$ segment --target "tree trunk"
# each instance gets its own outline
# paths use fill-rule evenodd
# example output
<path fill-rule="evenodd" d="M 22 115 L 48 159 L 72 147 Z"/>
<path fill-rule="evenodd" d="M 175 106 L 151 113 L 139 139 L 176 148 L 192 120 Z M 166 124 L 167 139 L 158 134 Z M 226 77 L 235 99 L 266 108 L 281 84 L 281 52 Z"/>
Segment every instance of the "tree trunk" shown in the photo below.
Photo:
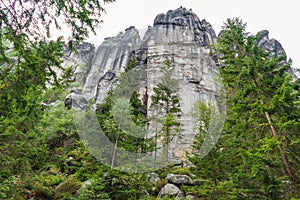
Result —
<path fill-rule="evenodd" d="M 289 177 L 292 184 L 292 185 L 296 185 L 295 184 L 296 179 L 294 174 L 290 163 L 287 156 L 286 155 L 281 147 L 279 145 L 279 149 L 283 163 L 285 167 L 286 172 L 287 172 Z M 268 112 L 265 112 L 265 115 L 266 117 L 272 132 L 273 137 L 276 137 L 277 135 L 275 128 L 272 123 L 271 119 Z"/>
<path fill-rule="evenodd" d="M 114 147 L 113 153 L 112 157 L 111 168 L 114 168 L 115 157 L 116 155 L 117 146 L 118 144 L 119 134 L 118 134 Z"/>

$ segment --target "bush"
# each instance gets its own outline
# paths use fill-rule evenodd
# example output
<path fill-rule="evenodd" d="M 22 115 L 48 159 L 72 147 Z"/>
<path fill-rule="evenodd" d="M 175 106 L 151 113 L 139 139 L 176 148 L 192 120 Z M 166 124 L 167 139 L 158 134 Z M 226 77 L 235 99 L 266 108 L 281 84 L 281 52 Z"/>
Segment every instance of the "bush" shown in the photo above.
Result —
<path fill-rule="evenodd" d="M 90 182 L 85 184 L 78 192 L 79 195 L 77 199 L 82 200 L 90 199 L 94 199 L 109 200 L 110 199 L 108 194 L 104 192 L 105 186 L 103 180 L 104 179 L 99 178 L 97 179 L 91 180 Z"/>
<path fill-rule="evenodd" d="M 74 195 L 79 188 L 80 190 L 82 183 L 77 180 L 73 178 L 69 178 L 69 179 L 62 183 L 57 186 L 55 192 L 55 199 L 57 199 L 69 194 L 70 194 Z"/>
<path fill-rule="evenodd" d="M 34 189 L 35 193 L 34 198 L 38 200 L 49 200 L 53 199 L 53 194 L 54 196 L 53 190 L 51 190 L 51 189 L 40 184 L 36 184 L 38 185 L 35 185 Z"/>

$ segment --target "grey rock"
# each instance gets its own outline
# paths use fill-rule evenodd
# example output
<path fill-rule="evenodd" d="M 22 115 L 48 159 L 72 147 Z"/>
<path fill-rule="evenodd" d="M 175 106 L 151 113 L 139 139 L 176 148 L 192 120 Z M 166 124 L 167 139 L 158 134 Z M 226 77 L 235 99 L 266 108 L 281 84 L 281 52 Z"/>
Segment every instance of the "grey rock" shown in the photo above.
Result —
<path fill-rule="evenodd" d="M 68 46 L 65 47 L 63 61 L 64 59 L 63 67 L 72 67 L 73 72 L 74 76 L 72 77 L 73 81 L 79 82 L 81 85 L 85 82 L 86 78 L 87 75 L 90 69 L 91 63 L 95 53 L 95 47 L 94 45 L 90 43 L 85 42 L 83 43 L 75 46 L 74 49 L 76 51 L 71 51 Z"/>
<path fill-rule="evenodd" d="M 86 110 L 88 106 L 88 102 L 86 98 L 84 97 L 86 96 L 84 96 L 73 91 L 74 92 L 72 92 L 66 96 L 65 101 L 64 100 L 65 107 L 69 108 L 67 109 L 73 108 L 81 110 Z"/>
<path fill-rule="evenodd" d="M 113 87 L 113 83 L 116 77 L 114 77 L 116 73 L 121 73 L 128 62 L 134 54 L 141 42 L 138 30 L 133 27 L 129 27 L 124 34 L 120 34 L 115 37 L 108 38 L 99 46 L 92 62 L 90 71 L 87 76 L 87 78 L 84 85 L 82 94 L 88 99 L 92 98 L 97 103 L 101 103 L 109 90 Z"/>
<path fill-rule="evenodd" d="M 265 30 L 263 30 L 258 33 L 259 37 L 258 38 L 258 45 L 262 48 L 271 53 L 271 55 L 277 57 L 281 55 L 284 55 L 286 58 L 286 54 L 285 51 L 282 46 L 277 40 L 273 39 L 269 39 L 269 31 Z"/>
<path fill-rule="evenodd" d="M 298 69 L 292 69 L 293 76 L 294 80 L 296 80 L 300 79 L 300 70 Z"/>
<path fill-rule="evenodd" d="M 153 172 L 152 172 L 148 174 L 147 175 L 147 180 L 151 182 L 153 184 L 157 184 L 157 183 L 160 179 L 157 173 Z"/>
<path fill-rule="evenodd" d="M 75 76 L 75 80 L 83 82 L 82 92 L 78 91 L 74 91 L 66 97 L 65 102 L 66 107 L 71 108 L 72 106 L 83 110 L 87 109 L 87 105 L 90 100 L 96 104 L 102 103 L 108 92 L 116 87 L 119 78 L 128 62 L 133 56 L 137 56 L 137 60 L 139 65 L 137 68 L 145 70 L 143 77 L 140 81 L 140 85 L 138 89 L 141 99 L 146 108 L 143 112 L 149 120 L 147 125 L 148 133 L 147 138 L 153 138 L 156 130 L 161 129 L 154 119 L 156 112 L 150 107 L 151 103 L 151 97 L 154 93 L 153 89 L 161 81 L 162 75 L 160 68 L 167 59 L 171 61 L 174 68 L 174 72 L 171 76 L 178 82 L 178 95 L 180 99 L 180 104 L 182 112 L 179 118 L 181 125 L 181 131 L 174 136 L 168 147 L 168 159 L 173 163 L 187 162 L 187 154 L 192 152 L 191 143 L 192 145 L 195 136 L 198 124 L 192 116 L 194 103 L 199 100 L 217 105 L 217 112 L 222 114 L 222 110 L 225 110 L 224 105 L 217 104 L 222 101 L 222 97 L 220 84 L 216 81 L 218 77 L 218 70 L 217 55 L 212 55 L 211 45 L 216 43 L 217 37 L 213 28 L 207 21 L 199 19 L 197 15 L 190 10 L 181 7 L 175 10 L 171 10 L 164 14 L 157 15 L 154 21 L 153 26 L 148 28 L 143 38 L 141 40 L 138 30 L 131 26 L 117 36 L 108 38 L 100 45 L 95 53 L 93 46 L 86 43 L 78 48 L 78 54 L 71 55 L 70 58 L 66 58 L 66 63 L 70 65 L 84 65 L 85 69 L 78 74 L 85 73 L 80 79 Z M 258 44 L 263 48 L 271 52 L 276 56 L 286 53 L 278 41 L 269 38 L 267 31 L 262 31 L 258 40 Z M 163 142 L 159 140 L 157 152 L 156 168 L 161 168 L 164 162 L 163 157 Z M 202 152 L 202 156 L 209 152 L 209 147 L 215 145 L 214 136 L 209 135 L 205 148 Z M 221 124 L 225 118 L 216 120 L 212 124 L 216 127 Z M 217 128 L 211 127 L 211 133 L 219 132 Z M 80 69 L 77 66 L 75 70 Z"/>
<path fill-rule="evenodd" d="M 201 46 L 205 46 L 209 48 L 210 44 L 215 43 L 216 35 L 210 24 L 204 20 L 200 20 L 197 15 L 190 10 L 188 10 L 185 8 L 180 7 L 179 9 L 173 10 L 168 11 L 166 14 L 161 14 L 157 15 L 154 21 L 154 25 L 153 25 L 155 28 L 160 27 L 165 27 L 166 30 L 169 30 L 175 28 L 181 27 L 182 31 L 188 29 L 193 32 L 193 40 L 197 41 Z"/>
<path fill-rule="evenodd" d="M 200 20 L 195 13 L 184 8 L 180 8 L 159 15 L 155 18 L 153 27 L 149 27 L 142 40 L 140 38 L 138 30 L 131 26 L 117 36 L 108 38 L 100 45 L 93 57 L 92 61 L 86 64 L 88 70 L 81 93 L 73 92 L 66 97 L 65 104 L 68 108 L 74 106 L 79 109 L 86 109 L 88 100 L 91 100 L 96 104 L 102 103 L 108 92 L 117 86 L 119 75 L 124 72 L 124 68 L 132 56 L 137 56 L 139 67 L 145 70 L 144 76 L 140 81 L 140 85 L 138 91 L 143 102 L 147 109 L 142 111 L 149 119 L 153 119 L 154 111 L 150 109 L 151 101 L 151 97 L 154 93 L 153 88 L 161 81 L 162 75 L 160 68 L 167 59 L 172 61 L 172 65 L 174 68 L 173 78 L 178 82 L 178 93 L 180 100 L 182 113 L 179 119 L 182 125 L 182 131 L 174 137 L 169 146 L 169 160 L 175 163 L 181 163 L 187 160 L 186 152 L 191 152 L 191 145 L 194 139 L 197 124 L 191 115 L 193 109 L 193 105 L 197 100 L 217 102 L 219 89 L 215 81 L 218 69 L 215 61 L 211 55 L 211 44 L 215 44 L 217 38 L 213 29 L 209 23 L 204 20 Z M 148 138 L 154 136 L 156 127 L 155 120 L 150 120 L 148 126 Z M 156 168 L 160 168 L 164 162 L 160 156 L 165 154 L 159 148 L 157 153 L 158 157 Z M 157 145 L 162 147 L 162 142 Z"/>
<path fill-rule="evenodd" d="M 58 105 L 61 101 L 59 100 L 54 101 L 56 102 L 48 102 L 50 103 L 46 102 L 42 102 L 42 106 L 49 107 L 54 107 Z"/>
<path fill-rule="evenodd" d="M 86 187 L 90 185 L 91 185 L 93 180 L 87 180 L 84 182 L 83 183 L 82 187 Z"/>
<path fill-rule="evenodd" d="M 168 174 L 166 178 L 165 179 L 169 182 L 176 185 L 193 185 L 194 183 L 192 179 L 187 175 L 172 174 Z"/>
<path fill-rule="evenodd" d="M 178 195 L 177 193 L 176 199 L 181 200 L 185 199 L 185 197 L 184 193 L 179 193 Z"/>
<path fill-rule="evenodd" d="M 169 183 L 165 185 L 160 191 L 158 195 L 158 198 L 162 198 L 166 196 L 172 196 L 177 198 L 175 199 L 184 199 L 184 196 L 182 191 L 176 186 L 172 184 L 169 184 Z"/>
<path fill-rule="evenodd" d="M 198 200 L 198 198 L 192 195 L 187 195 L 186 198 L 188 200 Z"/>

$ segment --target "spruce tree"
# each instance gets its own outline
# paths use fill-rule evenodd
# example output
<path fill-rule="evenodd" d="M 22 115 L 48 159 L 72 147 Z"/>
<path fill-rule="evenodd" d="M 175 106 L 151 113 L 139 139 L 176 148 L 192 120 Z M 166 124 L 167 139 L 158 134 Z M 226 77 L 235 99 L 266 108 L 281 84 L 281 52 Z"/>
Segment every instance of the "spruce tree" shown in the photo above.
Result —
<path fill-rule="evenodd" d="M 178 89 L 178 84 L 176 80 L 172 76 L 174 69 L 172 65 L 171 61 L 167 60 L 164 66 L 160 67 L 160 69 L 163 75 L 161 79 L 161 82 L 157 84 L 157 86 L 153 88 L 154 93 L 151 97 L 152 102 L 151 107 L 155 107 L 154 109 L 161 110 L 162 116 L 160 120 L 162 126 L 160 132 L 161 133 L 156 133 L 155 138 L 155 144 L 157 149 L 157 143 L 158 137 L 162 138 L 166 147 L 167 152 L 166 153 L 166 161 L 168 162 L 169 158 L 168 153 L 169 144 L 180 128 L 181 124 L 178 119 L 180 115 L 181 110 L 180 105 L 180 101 L 179 97 L 177 93 Z M 156 155 L 157 150 L 156 148 L 155 153 Z"/>
<path fill-rule="evenodd" d="M 237 187 L 242 191 L 244 196 L 261 199 L 279 199 L 284 189 L 291 188 L 295 191 L 299 182 L 299 175 L 297 171 L 299 167 L 299 132 L 300 128 L 299 89 L 299 81 L 293 81 L 292 76 L 289 72 L 291 65 L 291 61 L 287 62 L 285 56 L 274 57 L 268 52 L 258 46 L 257 39 L 259 35 L 253 36 L 246 32 L 246 25 L 239 18 L 227 20 L 218 41 L 218 49 L 221 54 L 221 65 L 220 72 L 227 91 L 227 95 L 228 99 L 227 103 L 228 109 L 227 121 L 225 124 L 223 141 L 226 151 L 228 157 L 234 157 L 230 163 L 231 167 L 230 172 L 233 180 L 237 182 Z M 286 178 L 289 182 L 288 186 L 284 183 Z"/>

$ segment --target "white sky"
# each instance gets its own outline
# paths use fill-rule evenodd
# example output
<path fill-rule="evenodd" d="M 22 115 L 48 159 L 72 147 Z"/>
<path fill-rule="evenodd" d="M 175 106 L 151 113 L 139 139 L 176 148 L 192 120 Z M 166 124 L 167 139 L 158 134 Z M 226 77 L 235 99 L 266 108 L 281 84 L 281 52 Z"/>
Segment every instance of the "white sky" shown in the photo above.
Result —
<path fill-rule="evenodd" d="M 104 21 L 97 32 L 97 36 L 92 35 L 88 41 L 96 45 L 100 45 L 105 37 L 115 36 L 121 31 L 123 31 L 130 26 L 134 26 L 138 29 L 146 29 L 149 25 L 153 26 L 153 21 L 157 14 L 165 13 L 169 10 L 174 10 L 181 6 L 185 7 L 188 9 L 192 8 L 193 12 L 201 19 L 206 19 L 212 26 L 218 35 L 224 22 L 227 18 L 240 17 L 243 21 L 247 23 L 247 31 L 253 34 L 265 29 L 269 31 L 269 37 L 278 40 L 286 51 L 288 58 L 292 58 L 294 67 L 300 68 L 300 57 L 299 53 L 300 45 L 300 23 L 296 23 L 300 18 L 300 6 L 297 0 L 287 0 L 283 1 L 277 0 L 249 0 L 245 1 L 241 0 L 158 0 L 116 0 L 115 2 L 104 6 L 106 12 L 101 19 Z"/>

